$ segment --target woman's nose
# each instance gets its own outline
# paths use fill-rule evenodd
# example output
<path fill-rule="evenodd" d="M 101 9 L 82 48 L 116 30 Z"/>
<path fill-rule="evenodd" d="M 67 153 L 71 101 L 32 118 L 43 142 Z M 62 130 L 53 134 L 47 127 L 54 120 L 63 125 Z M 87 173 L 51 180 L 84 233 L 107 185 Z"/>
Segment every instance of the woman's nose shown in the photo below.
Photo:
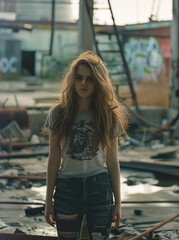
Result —
<path fill-rule="evenodd" d="M 87 79 L 83 78 L 82 83 L 83 85 L 86 84 L 86 80 Z"/>

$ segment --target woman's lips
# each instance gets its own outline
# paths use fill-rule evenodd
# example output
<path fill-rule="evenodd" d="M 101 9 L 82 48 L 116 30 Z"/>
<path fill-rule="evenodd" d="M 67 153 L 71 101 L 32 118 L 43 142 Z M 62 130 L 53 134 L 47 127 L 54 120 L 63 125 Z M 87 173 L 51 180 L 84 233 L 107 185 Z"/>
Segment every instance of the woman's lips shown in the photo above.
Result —
<path fill-rule="evenodd" d="M 81 89 L 79 90 L 83 92 L 87 91 L 88 90 L 83 88 Z"/>

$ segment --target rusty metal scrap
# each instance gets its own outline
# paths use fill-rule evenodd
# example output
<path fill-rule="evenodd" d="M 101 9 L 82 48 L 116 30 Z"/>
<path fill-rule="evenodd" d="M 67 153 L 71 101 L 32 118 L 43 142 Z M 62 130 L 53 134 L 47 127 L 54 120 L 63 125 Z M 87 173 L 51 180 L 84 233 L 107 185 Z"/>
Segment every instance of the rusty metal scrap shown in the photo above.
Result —
<path fill-rule="evenodd" d="M 22 107 L 15 107 L 11 108 L 7 107 L 9 108 L 0 108 L 0 118 L 1 120 L 0 125 L 0 129 L 2 129 L 7 126 L 7 125 L 13 121 L 15 121 L 17 122 L 21 129 L 27 129 L 29 126 L 29 121 L 28 116 L 27 109 Z"/>

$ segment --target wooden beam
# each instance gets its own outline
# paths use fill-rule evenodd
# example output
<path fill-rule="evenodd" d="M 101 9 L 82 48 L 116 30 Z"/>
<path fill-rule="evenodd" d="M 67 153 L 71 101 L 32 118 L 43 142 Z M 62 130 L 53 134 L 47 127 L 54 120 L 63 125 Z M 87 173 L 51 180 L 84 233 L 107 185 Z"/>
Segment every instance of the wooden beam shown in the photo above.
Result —
<path fill-rule="evenodd" d="M 19 158 L 26 158 L 40 156 L 48 156 L 49 152 L 50 151 L 36 151 L 32 152 L 20 152 L 4 153 L 0 153 L 0 161 L 1 159 L 5 160 L 3 159 Z"/>
<path fill-rule="evenodd" d="M 27 179 L 33 181 L 46 180 L 46 175 L 41 176 L 37 175 L 39 176 L 31 175 L 26 175 L 28 176 L 24 175 L 16 175 L 18 176 L 12 175 L 0 175 L 0 179 L 7 179 L 11 180 L 16 179 Z"/>
<path fill-rule="evenodd" d="M 166 224 L 167 223 L 178 217 L 179 217 L 179 213 L 178 213 L 173 216 L 162 222 L 155 226 L 140 234 L 139 235 L 132 238 L 129 240 L 135 240 L 139 239 L 144 236 L 145 236 L 150 233 Z"/>

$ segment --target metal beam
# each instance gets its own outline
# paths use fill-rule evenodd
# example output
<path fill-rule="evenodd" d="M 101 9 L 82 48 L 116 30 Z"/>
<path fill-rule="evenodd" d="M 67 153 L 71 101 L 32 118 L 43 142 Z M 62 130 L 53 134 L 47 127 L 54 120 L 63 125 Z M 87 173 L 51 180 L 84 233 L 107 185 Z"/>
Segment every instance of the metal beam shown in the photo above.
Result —
<path fill-rule="evenodd" d="M 49 54 L 51 57 L 53 50 L 53 44 L 54 32 L 54 28 L 55 14 L 55 0 L 52 0 L 52 8 L 51 23 L 51 36 L 50 43 Z"/>

